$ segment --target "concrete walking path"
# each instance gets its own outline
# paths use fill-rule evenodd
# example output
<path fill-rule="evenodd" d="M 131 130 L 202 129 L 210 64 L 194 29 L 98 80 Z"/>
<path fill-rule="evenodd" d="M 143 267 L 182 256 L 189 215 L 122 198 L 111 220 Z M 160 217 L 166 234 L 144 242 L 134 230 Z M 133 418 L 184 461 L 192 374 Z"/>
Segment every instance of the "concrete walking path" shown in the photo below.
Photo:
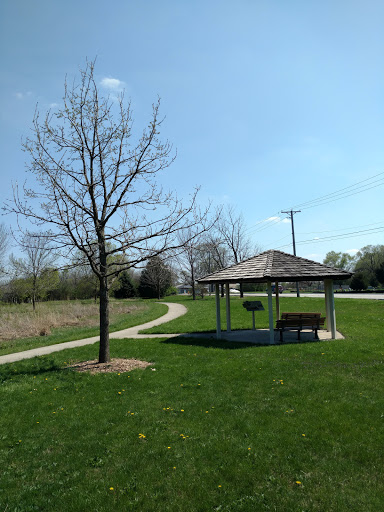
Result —
<path fill-rule="evenodd" d="M 164 315 L 154 320 L 141 325 L 136 326 L 119 331 L 110 333 L 110 339 L 135 338 L 167 338 L 179 336 L 179 334 L 137 334 L 142 330 L 148 329 L 157 326 L 175 319 L 183 315 L 187 312 L 187 308 L 180 304 L 175 303 L 161 302 L 168 306 L 168 312 Z M 0 365 L 49 354 L 68 349 L 93 344 L 99 341 L 99 335 L 94 337 L 51 345 L 25 351 L 0 356 Z"/>

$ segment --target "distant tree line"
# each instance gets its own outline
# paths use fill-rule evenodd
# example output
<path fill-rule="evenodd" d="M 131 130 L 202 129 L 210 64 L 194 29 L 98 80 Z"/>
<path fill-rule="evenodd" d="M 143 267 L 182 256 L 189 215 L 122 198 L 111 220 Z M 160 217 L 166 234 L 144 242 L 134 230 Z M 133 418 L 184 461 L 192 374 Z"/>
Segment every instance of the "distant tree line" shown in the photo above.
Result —
<path fill-rule="evenodd" d="M 350 288 L 356 291 L 365 290 L 370 287 L 375 288 L 384 287 L 384 245 L 368 245 L 364 247 L 353 256 L 348 253 L 336 252 L 334 251 L 328 252 L 323 263 L 333 267 L 355 272 L 353 277 L 344 283 L 349 284 Z"/>
<path fill-rule="evenodd" d="M 197 235 L 190 230 L 179 233 L 180 249 L 163 255 L 156 255 L 149 259 L 140 271 L 131 269 L 121 271 L 115 279 L 111 278 L 108 287 L 110 296 L 119 299 L 139 297 L 144 298 L 159 298 L 177 292 L 176 285 L 186 285 L 190 287 L 192 298 L 203 297 L 208 289 L 196 284 L 196 279 L 260 253 L 258 247 L 252 247 L 244 226 L 243 216 L 236 214 L 233 207 L 229 206 L 217 212 L 217 222 L 205 233 Z M 56 300 L 91 299 L 98 301 L 100 294 L 100 282 L 80 253 L 64 268 L 58 268 L 58 259 L 46 239 L 38 234 L 28 233 L 18 242 L 23 257 L 9 256 L 7 262 L 5 258 L 10 236 L 4 226 L 0 224 L 0 274 L 2 278 L 0 286 L 0 300 L 11 303 L 31 302 L 34 309 L 37 301 Z M 355 272 L 351 279 L 338 282 L 358 291 L 373 288 L 384 288 L 384 245 L 366 245 L 354 257 L 348 253 L 331 251 L 327 253 L 323 263 L 333 267 Z M 110 257 L 109 264 L 111 268 L 121 264 L 126 256 L 116 253 Z M 246 284 L 243 291 L 258 291 L 264 289 L 264 285 Z"/>
<path fill-rule="evenodd" d="M 15 265 L 4 279 L 0 287 L 0 299 L 5 302 L 16 303 L 30 302 L 35 310 L 36 302 L 51 300 L 80 300 L 91 299 L 98 301 L 100 292 L 98 280 L 90 269 L 86 266 L 62 270 L 56 269 L 51 264 L 37 268 L 29 267 L 27 259 L 21 258 L 17 259 L 11 256 L 10 261 Z M 159 257 L 153 257 L 148 263 L 141 273 L 129 270 L 122 271 L 116 279 L 111 282 L 109 292 L 111 297 L 122 299 L 139 297 L 144 298 L 159 298 L 176 292 L 174 286 L 176 277 L 172 269 Z M 51 262 L 47 258 L 47 264 Z"/>
<path fill-rule="evenodd" d="M 197 279 L 220 269 L 239 262 L 260 252 L 257 246 L 253 247 L 246 233 L 244 218 L 238 214 L 232 205 L 216 210 L 215 219 L 209 229 L 201 230 L 200 226 L 188 227 L 180 231 L 178 235 L 179 248 L 149 258 L 141 270 L 129 269 L 129 262 L 123 253 L 114 252 L 112 245 L 107 245 L 109 253 L 108 264 L 112 275 L 115 269 L 124 269 L 109 278 L 108 287 L 109 295 L 116 298 L 159 298 L 175 292 L 177 284 L 190 286 L 193 299 L 206 293 L 206 288 L 196 284 Z M 3 240 L 0 266 L 3 270 L 3 281 L 1 287 L 1 297 L 3 301 L 18 303 L 29 301 L 35 306 L 37 301 L 45 300 L 98 299 L 100 295 L 100 281 L 92 270 L 85 257 L 80 252 L 60 269 L 57 262 L 61 259 L 52 249 L 43 233 L 29 233 L 17 241 L 23 257 L 10 256 L 7 265 L 4 258 L 7 233 L 3 228 Z M 254 289 L 253 285 L 246 285 L 245 291 Z"/>

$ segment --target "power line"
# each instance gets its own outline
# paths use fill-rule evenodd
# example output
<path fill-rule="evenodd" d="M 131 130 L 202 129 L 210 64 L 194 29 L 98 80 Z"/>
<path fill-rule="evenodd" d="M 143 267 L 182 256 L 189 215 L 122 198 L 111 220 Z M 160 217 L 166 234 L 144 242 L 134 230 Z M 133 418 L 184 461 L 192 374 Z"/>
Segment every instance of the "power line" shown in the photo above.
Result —
<path fill-rule="evenodd" d="M 311 205 L 313 206 L 307 206 L 302 208 L 303 210 L 315 207 L 324 205 L 334 201 L 344 199 L 351 196 L 356 195 L 369 190 L 373 188 L 377 188 L 378 185 L 374 185 L 373 186 L 357 191 L 349 193 L 351 194 L 346 194 L 339 196 L 334 197 L 334 198 L 327 201 L 319 202 L 316 204 Z M 384 179 L 383 182 L 379 184 L 380 187 L 380 185 L 384 185 Z"/>
<path fill-rule="evenodd" d="M 366 230 L 362 230 L 350 233 L 346 233 L 339 235 L 333 235 L 328 237 L 308 239 L 309 240 L 302 240 L 297 242 L 297 245 L 301 245 L 325 242 L 331 241 L 336 239 L 341 240 L 349 238 L 354 238 L 358 236 L 372 235 L 373 234 L 380 233 L 384 231 L 384 225 L 379 227 Z M 276 248 L 277 249 L 281 249 L 285 247 L 289 247 L 290 244 L 286 244 Z"/>
<path fill-rule="evenodd" d="M 274 225 L 279 224 L 283 220 L 278 217 L 277 216 L 279 212 L 277 212 L 274 215 L 260 221 L 254 226 L 250 228 L 249 228 L 245 231 L 248 231 L 248 235 L 257 233 L 263 231 L 268 228 Z M 258 228 L 255 227 L 261 224 L 264 224 Z"/>
<path fill-rule="evenodd" d="M 363 192 L 372 188 L 375 188 L 371 185 L 379 186 L 384 184 L 384 178 L 381 178 L 375 181 L 372 181 L 373 179 L 384 175 L 384 172 L 378 174 L 356 183 L 338 190 L 332 193 L 324 195 L 306 202 L 295 205 L 294 208 L 300 208 L 307 209 L 307 208 L 321 205 L 325 201 L 329 202 L 334 200 L 339 199 Z M 364 183 L 366 185 L 360 185 Z M 348 193 L 349 190 L 352 193 Z M 318 204 L 312 204 L 314 203 L 320 203 Z"/>
<path fill-rule="evenodd" d="M 384 171 L 347 187 L 345 187 L 334 192 L 296 205 L 291 209 L 301 207 L 303 210 L 327 204 L 334 201 L 343 199 L 366 191 L 379 186 L 384 185 L 384 177 L 374 181 L 371 181 L 380 176 L 384 176 Z M 249 235 L 254 235 L 263 231 L 282 222 L 285 219 L 281 219 L 278 215 L 284 212 L 276 212 L 276 213 L 258 222 L 253 226 L 244 231 Z M 351 228 L 342 228 L 346 230 Z"/>
<path fill-rule="evenodd" d="M 307 235 L 317 233 L 315 234 L 322 233 L 329 233 L 333 232 L 349 230 L 362 228 L 379 224 L 384 224 L 384 219 L 380 221 L 375 223 L 371 223 L 359 226 L 350 227 L 346 227 L 338 229 L 332 230 L 319 231 L 307 232 L 300 232 L 297 234 L 302 235 Z"/>

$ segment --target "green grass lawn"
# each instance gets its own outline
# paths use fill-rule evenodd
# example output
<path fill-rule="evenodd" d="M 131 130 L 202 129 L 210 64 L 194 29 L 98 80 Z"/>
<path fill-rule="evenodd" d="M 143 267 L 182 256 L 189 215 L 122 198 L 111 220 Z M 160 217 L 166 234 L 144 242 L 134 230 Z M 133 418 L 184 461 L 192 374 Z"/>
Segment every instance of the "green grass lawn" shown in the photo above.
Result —
<path fill-rule="evenodd" d="M 347 336 L 345 340 L 259 347 L 250 345 L 187 339 L 110 340 L 112 357 L 136 358 L 152 362 L 152 367 L 127 373 L 90 375 L 67 369 L 68 363 L 97 358 L 97 345 L 64 351 L 46 357 L 0 366 L 1 398 L 0 432 L 0 511 L 153 511 L 157 512 L 224 511 L 232 512 L 285 511 L 378 511 L 384 509 L 383 450 L 384 429 L 383 366 L 384 301 L 336 299 L 338 328 Z M 215 323 L 206 310 L 212 306 L 208 300 L 194 302 L 185 300 L 190 312 L 184 318 L 185 330 L 196 330 L 199 318 L 214 330 Z M 322 300 L 289 298 L 283 309 L 322 311 Z M 251 314 L 238 318 L 235 298 L 232 311 L 234 325 L 251 324 Z M 257 325 L 266 321 L 261 313 Z"/>

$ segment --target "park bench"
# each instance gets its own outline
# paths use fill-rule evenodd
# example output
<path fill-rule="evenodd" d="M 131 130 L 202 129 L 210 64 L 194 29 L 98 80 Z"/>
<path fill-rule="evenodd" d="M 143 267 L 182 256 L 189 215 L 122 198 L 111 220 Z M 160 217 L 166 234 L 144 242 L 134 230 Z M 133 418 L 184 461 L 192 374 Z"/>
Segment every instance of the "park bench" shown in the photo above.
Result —
<path fill-rule="evenodd" d="M 281 313 L 281 319 L 276 321 L 276 327 L 280 333 L 280 341 L 283 341 L 283 332 L 290 330 L 297 330 L 298 334 L 298 340 L 300 340 L 300 334 L 302 330 L 312 330 L 315 335 L 315 339 L 319 339 L 318 336 L 318 330 L 324 326 L 325 318 L 321 317 L 321 313 L 301 313 L 296 312 L 292 313 Z"/>

